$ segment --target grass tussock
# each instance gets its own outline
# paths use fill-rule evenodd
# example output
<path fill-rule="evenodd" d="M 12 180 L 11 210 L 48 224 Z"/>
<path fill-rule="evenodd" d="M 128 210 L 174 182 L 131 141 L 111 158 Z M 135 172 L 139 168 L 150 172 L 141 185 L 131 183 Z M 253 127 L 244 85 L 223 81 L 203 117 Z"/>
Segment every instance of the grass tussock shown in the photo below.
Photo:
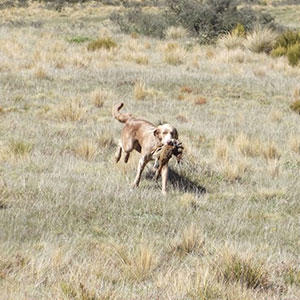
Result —
<path fill-rule="evenodd" d="M 115 247 L 116 256 L 119 263 L 118 264 L 122 273 L 123 277 L 128 280 L 132 280 L 140 282 L 148 278 L 157 265 L 158 261 L 158 257 L 155 253 L 152 247 L 145 245 L 139 245 L 133 252 L 129 252 L 128 250 L 123 247 L 119 246 Z"/>
<path fill-rule="evenodd" d="M 184 63 L 186 52 L 183 48 L 180 47 L 178 43 L 170 42 L 168 43 L 167 43 L 163 50 L 163 58 L 164 62 L 170 65 L 177 66 Z"/>
<path fill-rule="evenodd" d="M 110 50 L 117 47 L 117 43 L 111 38 L 109 37 L 103 37 L 105 38 L 100 38 L 96 40 L 89 42 L 89 44 L 87 46 L 88 51 L 95 51 L 101 49 Z"/>
<path fill-rule="evenodd" d="M 45 70 L 42 66 L 40 66 L 36 68 L 34 72 L 35 79 L 36 78 L 40 80 L 46 80 L 50 78 L 46 71 Z"/>
<path fill-rule="evenodd" d="M 227 160 L 225 161 L 220 164 L 222 175 L 223 175 L 225 180 L 232 183 L 234 182 L 242 179 L 245 173 L 249 167 L 249 165 L 246 160 L 229 161 Z"/>
<path fill-rule="evenodd" d="M 27 156 L 30 154 L 33 148 L 33 145 L 24 141 L 20 140 L 11 140 L 9 144 L 9 152 L 13 157 L 20 158 Z"/>
<path fill-rule="evenodd" d="M 175 241 L 171 243 L 171 252 L 174 252 L 180 254 L 178 255 L 183 255 L 197 251 L 199 251 L 203 249 L 204 245 L 204 240 L 201 236 L 199 229 L 197 228 L 195 224 L 191 224 L 185 228 L 184 229 L 181 235 Z M 191 200 L 189 199 L 183 199 L 184 202 L 189 201 Z"/>
<path fill-rule="evenodd" d="M 90 94 L 91 101 L 95 107 L 99 108 L 103 107 L 105 103 L 109 101 L 113 101 L 113 100 L 115 97 L 113 93 L 111 91 L 103 89 L 97 89 L 93 91 Z"/>
<path fill-rule="evenodd" d="M 268 271 L 264 263 L 258 261 L 252 256 L 241 256 L 225 248 L 220 254 L 217 262 L 216 263 L 216 267 L 218 271 L 218 278 L 226 283 L 232 283 L 236 282 L 240 283 L 244 287 L 251 289 L 269 289 L 271 285 Z"/>
<path fill-rule="evenodd" d="M 219 38 L 217 43 L 220 47 L 225 48 L 228 50 L 231 50 L 239 48 L 244 48 L 244 43 L 245 39 L 242 37 L 232 33 L 229 33 Z"/>
<path fill-rule="evenodd" d="M 165 37 L 168 39 L 174 39 L 172 40 L 180 39 L 184 38 L 188 36 L 188 33 L 186 29 L 180 26 L 178 27 L 172 26 L 168 28 L 165 33 Z"/>
<path fill-rule="evenodd" d="M 300 114 L 300 100 L 296 100 L 290 105 L 290 109 L 291 109 L 295 112 L 299 114 Z"/>
<path fill-rule="evenodd" d="M 296 153 L 300 154 L 300 136 L 295 136 L 291 135 L 289 138 L 288 144 L 289 144 L 291 150 Z"/>
<path fill-rule="evenodd" d="M 218 160 L 223 161 L 227 161 L 229 156 L 229 145 L 226 138 L 221 138 L 223 139 L 216 139 L 214 149 L 215 158 Z"/>
<path fill-rule="evenodd" d="M 91 140 L 82 140 L 84 141 L 80 141 L 74 148 L 74 151 L 77 156 L 86 160 L 90 161 L 94 160 L 97 154 L 97 144 Z"/>
<path fill-rule="evenodd" d="M 73 100 L 57 105 L 56 110 L 55 108 L 54 114 L 58 120 L 63 121 L 73 121 L 73 122 L 82 120 L 84 117 L 86 113 L 86 111 L 80 102 L 81 101 L 76 100 Z"/>
<path fill-rule="evenodd" d="M 261 142 L 257 139 L 254 139 L 250 138 L 243 133 L 240 133 L 236 138 L 234 144 L 236 148 L 242 155 L 251 157 L 255 157 L 260 155 L 262 150 L 262 146 Z"/>
<path fill-rule="evenodd" d="M 276 39 L 277 35 L 275 32 L 270 29 L 265 27 L 265 28 L 258 27 L 252 32 L 248 34 L 245 43 L 245 47 L 252 52 L 257 53 L 270 53 L 274 46 Z"/>

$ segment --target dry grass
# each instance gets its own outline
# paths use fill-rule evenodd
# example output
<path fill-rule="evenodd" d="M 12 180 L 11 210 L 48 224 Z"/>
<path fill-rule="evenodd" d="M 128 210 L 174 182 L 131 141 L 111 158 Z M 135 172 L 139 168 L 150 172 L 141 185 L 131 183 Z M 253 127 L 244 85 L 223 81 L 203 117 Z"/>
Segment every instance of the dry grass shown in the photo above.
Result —
<path fill-rule="evenodd" d="M 221 138 L 223 139 L 218 139 L 215 141 L 215 145 L 214 149 L 215 157 L 217 160 L 226 161 L 228 160 L 229 154 L 229 146 L 226 138 Z"/>
<path fill-rule="evenodd" d="M 84 140 L 77 143 L 77 144 L 74 148 L 76 155 L 84 159 L 89 161 L 94 160 L 97 154 L 97 144 L 94 142 L 90 140 Z"/>
<path fill-rule="evenodd" d="M 234 144 L 236 148 L 239 152 L 245 156 L 255 157 L 256 156 L 260 155 L 262 150 L 262 146 L 261 142 L 257 139 L 252 139 L 246 136 L 245 134 L 241 133 L 242 134 L 238 135 L 236 139 Z"/>
<path fill-rule="evenodd" d="M 78 100 L 74 100 L 68 101 L 64 103 L 57 105 L 54 109 L 54 114 L 57 119 L 63 121 L 79 121 L 83 119 L 85 115 L 86 111 Z"/>
<path fill-rule="evenodd" d="M 163 61 L 170 65 L 176 66 L 184 63 L 186 52 L 182 47 L 180 47 L 178 43 L 171 42 L 167 43 L 163 50 Z"/>
<path fill-rule="evenodd" d="M 165 37 L 168 39 L 181 39 L 187 37 L 188 35 L 187 30 L 182 27 L 176 27 L 172 26 L 168 28 L 165 33 Z"/>
<path fill-rule="evenodd" d="M 245 47 L 251 51 L 251 52 L 260 53 L 265 52 L 263 53 L 268 53 L 272 50 L 273 46 L 275 43 L 277 35 L 275 32 L 268 28 L 263 28 L 257 27 L 252 33 L 248 34 L 245 43 Z"/>
<path fill-rule="evenodd" d="M 219 38 L 218 43 L 219 46 L 228 49 L 226 50 L 230 50 L 244 47 L 244 41 L 245 39 L 237 35 L 230 33 L 229 33 Z"/>

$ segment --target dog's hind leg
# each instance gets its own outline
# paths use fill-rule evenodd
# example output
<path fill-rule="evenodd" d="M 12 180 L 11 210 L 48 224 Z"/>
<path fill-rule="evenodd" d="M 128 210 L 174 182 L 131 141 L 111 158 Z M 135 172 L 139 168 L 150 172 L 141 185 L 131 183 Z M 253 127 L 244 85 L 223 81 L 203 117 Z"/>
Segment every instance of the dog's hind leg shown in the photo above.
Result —
<path fill-rule="evenodd" d="M 122 154 L 122 146 L 120 141 L 117 147 L 117 149 L 115 153 L 115 158 L 117 164 L 120 159 Z"/>

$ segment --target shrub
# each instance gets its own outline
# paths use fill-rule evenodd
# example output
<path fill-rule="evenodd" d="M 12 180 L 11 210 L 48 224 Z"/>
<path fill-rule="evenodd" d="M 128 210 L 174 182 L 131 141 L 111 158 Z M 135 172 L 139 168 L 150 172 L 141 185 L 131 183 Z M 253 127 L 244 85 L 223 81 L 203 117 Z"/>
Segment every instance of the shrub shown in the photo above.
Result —
<path fill-rule="evenodd" d="M 282 47 L 286 49 L 295 44 L 299 42 L 300 44 L 300 32 L 287 31 L 287 32 L 282 33 L 281 35 L 277 37 L 276 42 L 274 46 L 274 50 L 275 49 L 279 47 Z"/>
<path fill-rule="evenodd" d="M 144 12 L 139 8 L 131 8 L 124 13 L 120 13 L 116 12 L 112 13 L 110 17 L 110 20 L 115 23 L 120 27 L 120 30 L 126 33 L 135 33 L 143 35 L 151 36 L 159 38 L 163 38 L 164 34 L 168 27 L 175 25 L 175 18 L 167 18 L 164 13 L 156 13 Z"/>
<path fill-rule="evenodd" d="M 276 57 L 278 57 L 286 55 L 287 51 L 287 49 L 281 46 L 277 46 L 279 47 L 273 49 L 271 52 L 271 56 Z"/>
<path fill-rule="evenodd" d="M 297 42 L 297 43 L 289 47 L 287 51 L 287 56 L 289 63 L 292 66 L 297 66 L 300 60 L 300 42 Z"/>
<path fill-rule="evenodd" d="M 96 40 L 92 41 L 88 44 L 87 49 L 90 51 L 95 51 L 99 49 L 104 49 L 109 50 L 116 47 L 117 46 L 116 42 L 114 42 L 110 37 L 106 37 L 104 38 L 100 38 Z"/>
<path fill-rule="evenodd" d="M 166 10 L 160 10 L 160 13 L 155 13 L 143 12 L 141 8 L 132 8 L 123 13 L 114 12 L 109 18 L 120 27 L 121 31 L 128 33 L 136 32 L 144 35 L 148 35 L 161 38 L 163 37 L 168 27 L 176 25 L 184 28 L 193 35 L 199 38 L 200 42 L 205 43 L 213 41 L 220 35 L 231 31 L 238 26 L 238 32 L 242 35 L 242 25 L 245 31 L 252 29 L 254 24 L 270 24 L 274 21 L 270 15 L 261 13 L 248 8 L 238 8 L 238 3 L 234 0 L 205 0 L 201 1 L 195 0 L 166 0 Z"/>
<path fill-rule="evenodd" d="M 269 53 L 272 49 L 274 45 L 277 34 L 272 30 L 268 28 L 263 28 L 259 26 L 255 29 L 252 33 L 248 34 L 245 44 L 246 48 L 247 48 L 251 51 L 256 53 L 260 53 L 264 52 L 265 53 Z"/>
<path fill-rule="evenodd" d="M 245 30 L 252 29 L 254 24 L 258 23 L 262 25 L 272 23 L 273 19 L 270 15 L 260 13 L 248 8 L 243 8 L 239 9 L 237 1 L 233 0 L 206 0 L 202 1 L 192 0 L 167 0 L 168 15 L 175 16 L 179 23 L 181 25 L 189 30 L 193 34 L 199 37 L 200 42 L 209 42 L 215 39 L 218 35 L 226 33 L 231 31 L 239 24 L 243 25 Z"/>

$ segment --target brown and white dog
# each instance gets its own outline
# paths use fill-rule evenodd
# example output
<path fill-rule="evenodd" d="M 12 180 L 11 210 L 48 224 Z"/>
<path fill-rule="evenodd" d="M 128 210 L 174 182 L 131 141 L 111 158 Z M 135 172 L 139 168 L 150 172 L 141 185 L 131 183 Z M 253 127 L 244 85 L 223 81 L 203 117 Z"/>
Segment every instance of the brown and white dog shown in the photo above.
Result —
<path fill-rule="evenodd" d="M 145 120 L 137 118 L 130 114 L 122 114 L 120 111 L 124 104 L 120 103 L 113 107 L 112 112 L 113 117 L 122 123 L 125 123 L 121 135 L 121 140 L 118 146 L 115 157 L 117 163 L 120 159 L 123 151 L 125 154 L 124 160 L 127 164 L 131 151 L 135 150 L 139 152 L 142 156 L 139 161 L 136 175 L 133 186 L 137 187 L 139 184 L 143 170 L 146 165 L 149 161 L 154 159 L 153 154 L 158 146 L 162 144 L 167 144 L 173 140 L 178 139 L 178 133 L 176 129 L 169 124 L 158 125 L 157 127 L 151 123 Z M 162 183 L 162 193 L 166 195 L 166 190 L 168 175 L 168 166 L 166 165 L 161 169 Z"/>

